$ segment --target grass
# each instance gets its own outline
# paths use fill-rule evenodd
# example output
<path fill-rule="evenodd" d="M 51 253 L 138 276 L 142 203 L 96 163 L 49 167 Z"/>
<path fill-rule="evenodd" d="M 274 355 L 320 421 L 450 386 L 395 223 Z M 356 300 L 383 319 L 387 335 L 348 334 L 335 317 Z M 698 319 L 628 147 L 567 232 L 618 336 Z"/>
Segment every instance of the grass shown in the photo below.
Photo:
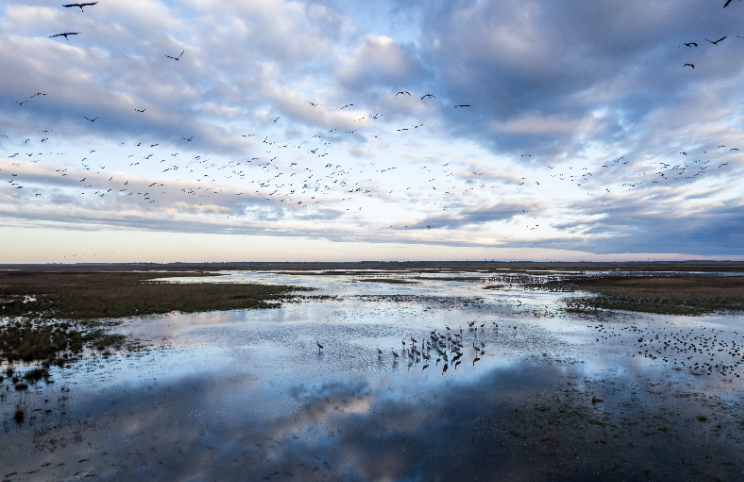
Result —
<path fill-rule="evenodd" d="M 103 271 L 75 272 L 30 270 L 0 272 L 0 316 L 6 320 L 0 327 L 0 353 L 10 361 L 42 361 L 45 367 L 52 365 L 64 366 L 70 359 L 69 354 L 79 355 L 86 347 L 103 352 L 109 348 L 120 349 L 127 343 L 123 335 L 109 333 L 109 328 L 119 319 L 125 317 L 162 314 L 177 311 L 186 313 L 223 310 L 273 308 L 280 306 L 281 301 L 292 299 L 291 291 L 308 291 L 308 288 L 253 284 L 203 283 L 172 283 L 151 281 L 155 278 L 190 276 L 213 276 L 209 273 L 191 272 L 164 273 L 160 272 L 113 272 Z"/>
<path fill-rule="evenodd" d="M 301 289 L 284 286 L 249 284 L 203 283 L 170 283 L 149 281 L 156 277 L 161 278 L 180 276 L 211 276 L 205 273 L 166 273 L 96 272 L 80 273 L 27 271 L 23 272 L 0 272 L 0 316 L 19 316 L 64 319 L 76 319 L 115 318 L 167 313 L 172 311 L 193 312 L 277 307 L 279 301 L 288 296 L 287 291 Z"/>
<path fill-rule="evenodd" d="M 415 284 L 415 281 L 409 281 L 401 279 L 391 278 L 366 278 L 364 279 L 359 279 L 354 281 L 361 282 L 383 283 L 392 284 Z"/>
<path fill-rule="evenodd" d="M 673 277 L 612 277 L 573 279 L 569 281 L 576 289 L 595 293 L 599 296 L 588 298 L 576 298 L 565 300 L 570 311 L 584 311 L 598 309 L 613 309 L 662 314 L 695 315 L 730 310 L 744 310 L 744 277 L 721 277 L 675 276 Z"/>

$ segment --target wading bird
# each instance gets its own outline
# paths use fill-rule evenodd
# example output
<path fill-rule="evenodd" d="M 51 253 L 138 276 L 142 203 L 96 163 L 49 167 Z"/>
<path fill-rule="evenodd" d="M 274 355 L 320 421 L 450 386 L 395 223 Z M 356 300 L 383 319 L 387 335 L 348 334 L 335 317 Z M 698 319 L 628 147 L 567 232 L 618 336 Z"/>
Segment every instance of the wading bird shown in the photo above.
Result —
<path fill-rule="evenodd" d="M 319 349 L 319 352 L 320 354 L 320 350 L 324 348 L 319 342 L 319 340 L 316 340 L 316 345 L 317 345 Z"/>

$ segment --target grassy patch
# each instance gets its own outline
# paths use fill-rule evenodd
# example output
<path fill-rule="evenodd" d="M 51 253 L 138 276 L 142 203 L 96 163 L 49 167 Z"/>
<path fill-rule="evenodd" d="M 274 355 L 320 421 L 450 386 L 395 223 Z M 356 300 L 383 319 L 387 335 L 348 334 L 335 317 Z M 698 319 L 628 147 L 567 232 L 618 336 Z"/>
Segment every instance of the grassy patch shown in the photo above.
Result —
<path fill-rule="evenodd" d="M 616 277 L 574 279 L 569 282 L 577 289 L 597 293 L 595 297 L 574 298 L 565 300 L 569 310 L 581 312 L 597 309 L 613 309 L 660 314 L 697 315 L 728 310 L 744 310 L 744 277 L 676 277 Z"/>
<path fill-rule="evenodd" d="M 212 276 L 207 273 L 185 272 L 170 273 L 154 272 L 107 272 L 103 271 L 77 272 L 9 271 L 0 273 L 0 317 L 6 317 L 7 323 L 0 325 L 0 353 L 10 361 L 42 361 L 47 368 L 52 364 L 63 366 L 69 362 L 70 356 L 80 354 L 85 347 L 103 352 L 110 348 L 118 350 L 126 347 L 126 338 L 122 335 L 109 333 L 117 318 L 168 313 L 174 311 L 190 313 L 195 312 L 242 309 L 275 308 L 283 301 L 295 297 L 289 291 L 309 291 L 309 288 L 252 284 L 204 283 L 170 283 L 152 280 L 156 278 L 191 276 Z"/>
<path fill-rule="evenodd" d="M 374 278 L 370 279 L 364 278 L 366 279 L 359 279 L 354 281 L 361 282 L 383 283 L 392 284 L 415 284 L 415 281 L 410 281 L 401 279 L 391 278 Z"/>
<path fill-rule="evenodd" d="M 78 319 L 113 318 L 166 313 L 173 311 L 190 312 L 277 307 L 280 301 L 288 296 L 288 292 L 303 289 L 294 287 L 253 284 L 199 283 L 170 283 L 149 281 L 156 277 L 209 276 L 205 273 L 151 273 L 103 272 L 77 273 L 53 272 L 0 272 L 0 315 L 49 318 Z"/>

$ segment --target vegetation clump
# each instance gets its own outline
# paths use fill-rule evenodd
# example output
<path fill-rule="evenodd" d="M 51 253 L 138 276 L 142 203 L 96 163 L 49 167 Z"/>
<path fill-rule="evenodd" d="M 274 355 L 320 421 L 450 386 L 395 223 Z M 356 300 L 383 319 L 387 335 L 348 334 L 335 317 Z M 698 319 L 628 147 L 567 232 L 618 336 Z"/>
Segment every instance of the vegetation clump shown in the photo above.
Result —
<path fill-rule="evenodd" d="M 176 311 L 188 313 L 219 310 L 269 308 L 278 307 L 282 300 L 292 296 L 289 292 L 311 289 L 275 285 L 212 283 L 174 283 L 162 281 L 153 281 L 153 278 L 213 276 L 209 273 L 195 273 L 111 272 L 95 271 L 83 273 L 18 271 L 0 272 L 0 316 L 13 316 L 74 319 L 116 318 L 166 313 Z"/>
<path fill-rule="evenodd" d="M 110 333 L 109 327 L 117 323 L 112 320 L 125 317 L 161 314 L 177 311 L 186 313 L 221 310 L 274 308 L 280 306 L 281 302 L 295 297 L 294 291 L 307 291 L 311 289 L 274 285 L 211 283 L 169 283 L 161 279 L 173 277 L 214 276 L 210 273 L 192 272 L 125 272 L 91 271 L 87 272 L 43 271 L 0 271 L 0 321 L 0 354 L 10 362 L 21 361 L 42 361 L 44 368 L 54 365 L 64 366 L 87 348 L 108 354 L 110 349 L 119 350 L 126 346 L 127 340 L 123 335 Z"/>
<path fill-rule="evenodd" d="M 661 314 L 696 315 L 722 311 L 744 310 L 744 277 L 692 276 L 657 276 L 653 277 L 609 277 L 574 279 L 570 281 L 576 290 L 594 292 L 596 296 L 575 298 L 564 300 L 569 311 L 580 312 L 599 309 L 612 310 L 621 310 Z"/>

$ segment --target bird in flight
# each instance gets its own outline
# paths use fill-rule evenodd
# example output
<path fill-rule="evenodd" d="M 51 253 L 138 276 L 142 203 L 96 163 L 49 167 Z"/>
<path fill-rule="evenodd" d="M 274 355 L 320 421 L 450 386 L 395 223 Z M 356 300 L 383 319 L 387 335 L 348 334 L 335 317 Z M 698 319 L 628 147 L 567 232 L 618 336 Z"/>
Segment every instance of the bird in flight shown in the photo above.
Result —
<path fill-rule="evenodd" d="M 95 5 L 99 2 L 95 1 L 97 2 L 78 3 L 66 4 L 62 6 L 67 8 L 72 7 L 79 7 L 81 10 L 81 12 L 84 11 L 82 7 Z"/>
<path fill-rule="evenodd" d="M 136 111 L 142 113 L 146 111 L 146 108 L 141 110 L 135 108 Z"/>
<path fill-rule="evenodd" d="M 715 41 L 711 41 L 708 39 L 704 39 L 715 45 L 719 44 L 718 43 L 728 37 L 726 36 L 723 37 Z"/>
<path fill-rule="evenodd" d="M 423 100 L 425 98 L 429 97 L 433 98 L 437 98 L 433 95 L 431 94 L 427 94 L 423 96 L 422 95 L 421 100 Z"/>
<path fill-rule="evenodd" d="M 402 94 L 410 96 L 412 95 L 407 91 L 400 91 L 396 93 L 395 97 L 397 97 L 397 96 Z"/>
<path fill-rule="evenodd" d="M 453 107 L 458 108 L 470 107 L 470 105 L 457 105 Z"/>
<path fill-rule="evenodd" d="M 732 0 L 727 0 L 723 8 L 725 8 L 730 4 Z"/>
<path fill-rule="evenodd" d="M 686 63 L 688 64 L 684 64 L 683 68 L 684 67 L 690 66 L 693 69 L 696 67 L 692 64 Z"/>
<path fill-rule="evenodd" d="M 697 47 L 698 47 L 698 44 L 695 42 L 691 42 L 687 43 L 683 43 L 683 45 L 684 45 L 691 48 L 692 46 Z M 681 48 L 681 45 L 680 46 Z"/>
<path fill-rule="evenodd" d="M 77 32 L 66 32 L 64 33 L 57 34 L 50 36 L 49 37 L 49 38 L 53 38 L 61 36 L 64 36 L 66 40 L 70 40 L 68 38 L 69 35 L 79 35 L 79 33 Z"/>
<path fill-rule="evenodd" d="M 48 94 L 42 93 L 37 93 L 30 97 L 30 98 L 34 98 L 34 97 L 42 95 L 45 96 Z"/>
<path fill-rule="evenodd" d="M 94 122 L 98 117 L 91 118 L 85 117 L 83 117 L 87 120 L 91 122 Z"/>
<path fill-rule="evenodd" d="M 177 56 L 179 57 L 168 56 L 170 55 L 164 55 L 168 58 L 174 59 L 174 60 L 178 61 L 185 51 L 183 51 Z"/>

